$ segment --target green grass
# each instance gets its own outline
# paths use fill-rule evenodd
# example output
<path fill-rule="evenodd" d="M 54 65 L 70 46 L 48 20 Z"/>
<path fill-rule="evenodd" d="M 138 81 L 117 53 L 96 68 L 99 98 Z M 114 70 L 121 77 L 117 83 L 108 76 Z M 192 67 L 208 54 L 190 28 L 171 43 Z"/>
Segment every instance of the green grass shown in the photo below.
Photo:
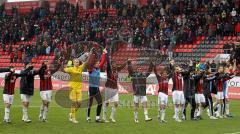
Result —
<path fill-rule="evenodd" d="M 192 121 L 188 120 L 181 123 L 177 123 L 172 119 L 173 113 L 173 107 L 170 105 L 167 110 L 166 117 L 167 122 L 169 123 L 163 124 L 158 123 L 157 118 L 157 107 L 152 106 L 149 109 L 149 115 L 154 118 L 152 122 L 144 122 L 143 111 L 142 107 L 139 111 L 139 123 L 135 124 L 133 121 L 133 108 L 130 106 L 124 106 L 123 102 L 132 102 L 132 95 L 120 95 L 120 97 L 122 104 L 117 111 L 116 116 L 117 124 L 107 123 L 98 124 L 94 123 L 86 123 L 86 109 L 80 109 L 77 114 L 77 117 L 79 121 L 79 124 L 73 124 L 68 121 L 68 117 L 69 109 L 63 108 L 59 106 L 53 101 L 49 110 L 48 119 L 49 123 L 40 123 L 38 119 L 40 100 L 38 91 L 34 92 L 36 93 L 32 99 L 31 97 L 31 106 L 29 110 L 29 114 L 31 119 L 32 119 L 32 123 L 27 124 L 21 121 L 22 114 L 20 98 L 18 90 L 15 95 L 14 103 L 11 109 L 11 115 L 12 123 L 10 124 L 0 123 L 0 134 L 55 134 L 86 134 L 90 133 L 101 134 L 124 134 L 141 133 L 143 134 L 148 133 L 159 134 L 159 133 L 163 134 L 167 133 L 172 134 L 188 134 L 186 133 L 201 134 L 203 133 L 208 134 L 222 134 L 227 133 L 240 132 L 239 124 L 240 118 L 239 106 L 239 102 L 235 100 L 231 101 L 231 111 L 235 118 L 230 118 L 215 120 L 210 120 L 207 116 L 205 111 L 204 114 L 204 120 L 200 121 Z M 3 103 L 0 103 L 0 116 L 2 120 L 4 110 L 3 107 Z M 156 96 L 148 96 L 149 101 L 156 102 L 157 98 Z M 91 114 L 92 119 L 96 118 L 95 117 L 95 107 Z M 171 103 L 170 97 L 169 102 Z M 189 116 L 189 109 L 188 114 Z"/>

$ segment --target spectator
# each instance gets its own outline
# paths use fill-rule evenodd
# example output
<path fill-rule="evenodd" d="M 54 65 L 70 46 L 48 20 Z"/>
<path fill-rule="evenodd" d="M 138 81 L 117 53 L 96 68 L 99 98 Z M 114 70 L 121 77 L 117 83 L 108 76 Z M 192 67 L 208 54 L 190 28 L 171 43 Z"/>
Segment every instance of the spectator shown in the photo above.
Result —
<path fill-rule="evenodd" d="M 10 55 L 10 63 L 13 63 L 14 61 L 14 52 L 11 52 Z"/>
<path fill-rule="evenodd" d="M 22 17 L 14 7 L 12 16 L 6 14 L 0 13 L 0 24 L 1 42 L 3 50 L 6 51 L 6 44 L 14 44 L 20 40 L 28 41 L 34 37 L 36 37 L 36 46 L 24 46 L 25 53 L 25 57 L 30 59 L 35 56 L 49 54 L 58 47 L 58 51 L 54 52 L 55 54 L 64 56 L 64 58 L 69 58 L 75 56 L 71 54 L 71 46 L 81 41 L 94 41 L 101 45 L 105 45 L 107 40 L 117 40 L 121 39 L 118 33 L 123 27 L 130 30 L 127 39 L 131 39 L 132 47 L 150 47 L 157 48 L 160 50 L 170 50 L 178 43 L 192 43 L 196 36 L 209 35 L 213 37 L 218 36 L 239 35 L 240 31 L 239 14 L 239 2 L 223 0 L 223 1 L 216 0 L 212 1 L 208 0 L 200 1 L 202 0 L 185 1 L 181 0 L 173 1 L 162 1 L 150 0 L 147 2 L 151 5 L 137 6 L 137 3 L 129 4 L 127 2 L 106 0 L 96 0 L 95 3 L 91 0 L 89 7 L 94 9 L 94 6 L 99 9 L 103 8 L 104 9 L 111 7 L 116 9 L 117 13 L 112 16 L 105 10 L 99 10 L 99 12 L 92 14 L 88 13 L 84 14 L 79 12 L 79 7 L 77 7 L 67 1 L 60 1 L 56 3 L 55 13 L 51 13 L 49 9 L 49 3 L 45 1 L 41 8 L 34 9 L 33 12 L 26 17 Z M 64 45 L 63 41 L 66 43 L 66 48 Z M 77 48 L 75 52 L 78 53 Z M 69 52 L 66 56 L 65 54 Z"/>
<path fill-rule="evenodd" d="M 168 47 L 168 58 L 171 59 L 173 58 L 173 44 L 170 44 Z"/>
<path fill-rule="evenodd" d="M 237 13 L 234 7 L 231 12 L 231 16 L 234 17 L 238 14 Z"/>
<path fill-rule="evenodd" d="M 231 42 L 224 44 L 223 48 L 224 52 L 224 54 L 230 54 L 231 43 L 230 45 L 229 43 Z"/>
<path fill-rule="evenodd" d="M 18 50 L 17 55 L 17 62 L 22 62 L 22 51 L 20 50 Z"/>
<path fill-rule="evenodd" d="M 14 52 L 14 62 L 16 63 L 18 58 L 17 51 L 16 49 Z"/>
<path fill-rule="evenodd" d="M 46 48 L 46 55 L 50 55 L 51 49 L 50 45 L 49 47 L 48 45 Z"/>

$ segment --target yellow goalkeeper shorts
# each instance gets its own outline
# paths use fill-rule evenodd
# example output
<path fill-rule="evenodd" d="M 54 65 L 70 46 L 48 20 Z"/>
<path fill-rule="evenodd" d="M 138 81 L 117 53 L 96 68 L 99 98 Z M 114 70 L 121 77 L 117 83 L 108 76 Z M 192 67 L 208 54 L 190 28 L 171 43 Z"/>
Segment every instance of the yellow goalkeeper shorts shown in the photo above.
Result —
<path fill-rule="evenodd" d="M 69 95 L 70 99 L 70 100 L 75 101 L 82 101 L 82 92 L 79 90 L 71 90 Z"/>

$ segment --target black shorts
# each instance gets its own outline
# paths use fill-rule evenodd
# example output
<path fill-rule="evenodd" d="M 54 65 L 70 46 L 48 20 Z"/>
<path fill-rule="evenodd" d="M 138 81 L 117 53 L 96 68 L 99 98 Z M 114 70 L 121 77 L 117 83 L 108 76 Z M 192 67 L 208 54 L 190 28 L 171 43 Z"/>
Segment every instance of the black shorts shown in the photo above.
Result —
<path fill-rule="evenodd" d="M 93 96 L 97 96 L 95 95 L 100 94 L 100 91 L 98 87 L 89 87 L 89 95 L 90 97 Z"/>

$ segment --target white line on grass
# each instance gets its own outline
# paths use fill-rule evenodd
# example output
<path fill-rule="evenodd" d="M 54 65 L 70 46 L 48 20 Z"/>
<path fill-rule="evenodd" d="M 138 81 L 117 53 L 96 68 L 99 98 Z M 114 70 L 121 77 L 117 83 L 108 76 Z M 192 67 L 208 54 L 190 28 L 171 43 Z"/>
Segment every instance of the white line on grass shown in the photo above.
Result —
<path fill-rule="evenodd" d="M 240 132 L 234 132 L 232 133 L 223 133 L 226 134 L 240 134 Z"/>

